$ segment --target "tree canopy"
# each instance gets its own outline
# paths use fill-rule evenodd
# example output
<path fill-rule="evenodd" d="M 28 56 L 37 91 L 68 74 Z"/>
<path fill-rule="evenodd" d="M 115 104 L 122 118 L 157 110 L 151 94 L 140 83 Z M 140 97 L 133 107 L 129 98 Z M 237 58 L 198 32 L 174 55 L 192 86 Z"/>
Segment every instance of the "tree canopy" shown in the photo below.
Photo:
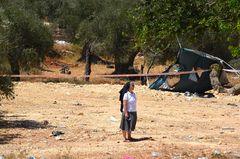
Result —
<path fill-rule="evenodd" d="M 179 1 L 157 0 L 86 0 L 43 0 L 39 1 L 31 0 L 0 0 L 0 73 L 12 72 L 14 74 L 19 74 L 21 70 L 28 71 L 34 67 L 38 67 L 44 58 L 45 54 L 53 45 L 52 30 L 44 25 L 42 21 L 48 21 L 61 28 L 65 29 L 73 43 L 83 46 L 86 41 L 91 42 L 94 47 L 95 53 L 115 60 L 115 73 L 130 73 L 129 68 L 133 66 L 133 61 L 137 53 L 141 51 L 145 53 L 145 57 L 158 53 L 161 62 L 174 58 L 179 48 L 176 38 L 177 36 L 183 47 L 187 47 L 204 51 L 229 61 L 233 57 L 240 57 L 240 0 L 183 0 Z M 2 87 L 1 83 L 0 90 L 7 90 Z M 9 84 L 7 88 L 13 88 Z"/>
<path fill-rule="evenodd" d="M 0 52 L 1 56 L 0 67 L 0 72 L 1 74 L 10 72 L 17 75 L 20 74 L 20 70 L 28 71 L 34 67 L 38 67 L 43 59 L 48 49 L 52 47 L 53 43 L 52 36 L 48 28 L 44 26 L 42 20 L 40 20 L 36 13 L 29 9 L 27 9 L 25 5 L 26 1 L 21 0 L 19 1 L 0 1 L 0 29 L 1 27 L 0 36 Z M 0 93 L 0 96 L 5 95 L 11 95 L 13 83 L 12 85 L 10 78 L 1 77 L 0 90 L 4 93 Z"/>
<path fill-rule="evenodd" d="M 215 1 L 209 0 L 184 0 L 180 1 L 154 0 L 143 0 L 136 9 L 134 16 L 136 23 L 138 26 L 138 42 L 141 47 L 145 48 L 149 47 L 159 51 L 176 43 L 176 36 L 178 36 L 185 47 L 191 47 L 212 53 L 215 51 L 207 48 L 207 45 L 211 44 L 211 47 L 216 47 L 221 46 L 225 52 L 230 51 L 233 56 L 240 56 L 239 44 L 238 39 L 239 41 L 239 26 L 240 18 L 239 0 L 230 0 L 226 1 L 220 0 Z M 218 51 L 215 55 L 221 57 L 223 53 Z M 170 54 L 167 50 L 166 54 Z"/>

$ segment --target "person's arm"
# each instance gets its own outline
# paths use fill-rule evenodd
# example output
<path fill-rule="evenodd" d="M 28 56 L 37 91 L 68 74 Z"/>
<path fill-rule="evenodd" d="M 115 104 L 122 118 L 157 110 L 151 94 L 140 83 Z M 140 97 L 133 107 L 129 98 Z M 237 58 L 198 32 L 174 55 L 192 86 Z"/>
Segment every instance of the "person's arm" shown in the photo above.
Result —
<path fill-rule="evenodd" d="M 127 100 L 123 100 L 123 104 L 124 108 L 125 118 L 128 118 L 128 109 Z"/>

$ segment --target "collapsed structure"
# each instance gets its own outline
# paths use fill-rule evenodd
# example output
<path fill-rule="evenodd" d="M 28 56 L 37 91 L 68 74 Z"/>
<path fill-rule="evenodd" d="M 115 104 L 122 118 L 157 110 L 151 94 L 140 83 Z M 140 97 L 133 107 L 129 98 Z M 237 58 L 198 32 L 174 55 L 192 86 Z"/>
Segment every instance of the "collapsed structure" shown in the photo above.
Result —
<path fill-rule="evenodd" d="M 149 86 L 150 89 L 163 90 L 168 90 L 178 92 L 184 92 L 188 91 L 193 93 L 195 92 L 200 93 L 204 93 L 204 92 L 212 89 L 213 88 L 212 83 L 213 80 L 210 79 L 210 74 L 212 70 L 211 66 L 215 64 L 222 68 L 226 68 L 227 66 L 223 60 L 219 58 L 200 51 L 185 48 L 181 48 L 178 54 L 176 62 L 165 70 L 164 73 L 171 72 L 195 71 L 194 73 L 174 75 L 163 75 L 159 76 L 159 78 Z M 218 74 L 217 74 L 220 84 L 223 85 L 228 83 L 225 72 L 223 71 L 222 71 Z"/>

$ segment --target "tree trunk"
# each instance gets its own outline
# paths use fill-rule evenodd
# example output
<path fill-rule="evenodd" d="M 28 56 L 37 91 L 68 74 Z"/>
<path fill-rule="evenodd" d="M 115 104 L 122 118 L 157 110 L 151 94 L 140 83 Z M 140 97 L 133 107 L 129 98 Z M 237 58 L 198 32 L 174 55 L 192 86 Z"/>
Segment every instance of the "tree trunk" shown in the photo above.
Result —
<path fill-rule="evenodd" d="M 142 76 L 140 77 L 141 85 L 147 85 L 147 80 L 145 76 Z M 144 65 L 141 65 L 141 74 L 144 74 Z"/>
<path fill-rule="evenodd" d="M 91 73 L 91 69 L 92 57 L 93 53 L 94 55 L 92 45 L 90 42 L 91 41 L 87 41 L 84 46 L 83 48 L 82 57 L 82 58 L 85 57 L 85 63 L 86 61 L 85 69 L 85 73 L 83 73 L 87 76 L 89 76 Z M 89 82 L 90 77 L 85 77 L 85 81 Z"/>
<path fill-rule="evenodd" d="M 8 58 L 11 68 L 12 75 L 20 75 L 20 67 L 18 59 L 19 58 L 15 55 L 17 54 L 12 53 L 14 54 L 9 54 Z M 15 81 L 20 81 L 20 77 L 12 77 L 12 80 Z"/>
<path fill-rule="evenodd" d="M 131 53 L 128 58 L 128 61 L 124 63 L 119 61 L 122 61 L 119 58 L 115 57 L 115 70 L 113 74 L 136 74 L 137 72 L 135 71 L 133 66 L 134 60 L 138 52 L 138 51 Z"/>

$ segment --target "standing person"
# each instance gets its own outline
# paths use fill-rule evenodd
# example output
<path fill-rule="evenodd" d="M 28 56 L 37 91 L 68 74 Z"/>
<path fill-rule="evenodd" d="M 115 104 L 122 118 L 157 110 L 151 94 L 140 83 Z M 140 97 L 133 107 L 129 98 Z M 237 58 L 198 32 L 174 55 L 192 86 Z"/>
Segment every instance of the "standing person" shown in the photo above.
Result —
<path fill-rule="evenodd" d="M 121 121 L 120 128 L 122 130 L 123 138 L 124 136 L 124 141 L 133 141 L 133 139 L 131 136 L 131 132 L 135 130 L 135 128 L 137 120 L 136 103 L 136 95 L 134 92 L 134 82 L 129 82 L 128 84 L 127 82 L 128 91 L 124 94 L 123 99 L 123 110 L 122 117 Z"/>

